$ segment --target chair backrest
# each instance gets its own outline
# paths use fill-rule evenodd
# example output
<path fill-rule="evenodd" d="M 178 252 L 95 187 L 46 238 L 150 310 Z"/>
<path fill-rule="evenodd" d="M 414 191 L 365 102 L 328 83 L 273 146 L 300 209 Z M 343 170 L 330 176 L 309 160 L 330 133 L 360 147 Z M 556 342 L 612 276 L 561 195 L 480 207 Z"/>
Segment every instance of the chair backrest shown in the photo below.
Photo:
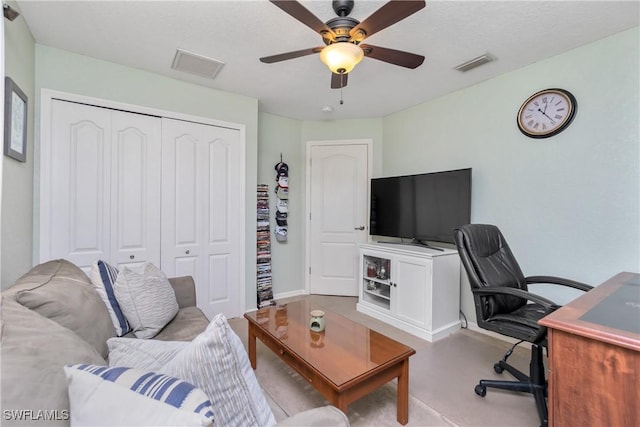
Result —
<path fill-rule="evenodd" d="M 521 269 L 501 232 L 495 225 L 477 224 L 468 224 L 454 230 L 454 237 L 458 252 L 469 279 L 472 289 L 487 287 L 509 287 L 527 290 L 527 285 Z M 496 296 L 479 296 L 474 294 L 477 318 L 479 322 L 495 315 L 509 313 L 526 304 L 527 300 L 517 297 L 504 295 Z"/>

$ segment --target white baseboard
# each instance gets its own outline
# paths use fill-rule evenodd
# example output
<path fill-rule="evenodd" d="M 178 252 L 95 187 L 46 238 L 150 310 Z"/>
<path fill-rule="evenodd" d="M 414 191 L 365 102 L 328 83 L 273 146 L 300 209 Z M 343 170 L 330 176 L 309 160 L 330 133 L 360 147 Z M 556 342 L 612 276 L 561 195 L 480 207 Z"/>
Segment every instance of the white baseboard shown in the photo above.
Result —
<path fill-rule="evenodd" d="M 305 295 L 307 295 L 306 291 L 304 290 L 296 290 L 294 291 L 286 292 L 275 294 L 274 295 L 274 300 L 276 300 L 294 297 Z"/>

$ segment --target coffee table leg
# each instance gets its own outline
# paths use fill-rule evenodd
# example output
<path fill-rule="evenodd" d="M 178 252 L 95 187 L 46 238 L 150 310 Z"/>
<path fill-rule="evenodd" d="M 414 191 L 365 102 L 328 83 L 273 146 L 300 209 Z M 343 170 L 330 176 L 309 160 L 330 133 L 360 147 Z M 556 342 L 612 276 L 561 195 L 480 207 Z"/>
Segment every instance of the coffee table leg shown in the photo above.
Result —
<path fill-rule="evenodd" d="M 397 420 L 400 424 L 405 425 L 408 423 L 409 407 L 409 358 L 402 362 L 401 373 L 398 377 L 397 398 Z"/>
<path fill-rule="evenodd" d="M 255 370 L 257 365 L 256 362 L 256 336 L 251 323 L 249 323 L 248 330 L 248 354 L 251 366 Z"/>

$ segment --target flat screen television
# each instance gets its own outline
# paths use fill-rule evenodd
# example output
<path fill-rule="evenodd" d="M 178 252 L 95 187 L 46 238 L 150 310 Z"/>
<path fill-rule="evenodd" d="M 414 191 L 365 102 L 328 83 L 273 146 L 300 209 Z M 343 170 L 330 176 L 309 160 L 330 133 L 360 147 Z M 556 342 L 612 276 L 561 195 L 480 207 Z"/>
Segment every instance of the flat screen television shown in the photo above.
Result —
<path fill-rule="evenodd" d="M 453 243 L 453 228 L 470 223 L 471 209 L 471 168 L 439 172 L 380 178 L 372 178 L 371 185 L 370 235 L 410 239 L 414 242 L 421 243 L 428 241 Z"/>

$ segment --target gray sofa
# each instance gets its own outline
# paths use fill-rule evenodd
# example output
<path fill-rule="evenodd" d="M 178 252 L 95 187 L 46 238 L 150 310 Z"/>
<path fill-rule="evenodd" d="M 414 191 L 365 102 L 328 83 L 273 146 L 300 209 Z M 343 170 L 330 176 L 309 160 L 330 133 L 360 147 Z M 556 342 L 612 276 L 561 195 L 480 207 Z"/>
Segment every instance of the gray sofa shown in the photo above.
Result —
<path fill-rule="evenodd" d="M 75 265 L 65 260 L 54 260 L 36 266 L 1 294 L 1 387 L 2 425 L 69 425 L 69 403 L 66 378 L 63 369 L 63 365 L 80 363 L 106 365 L 108 358 L 107 340 L 115 335 L 115 330 L 106 308 L 87 276 Z M 173 319 L 154 339 L 163 340 L 190 341 L 204 330 L 210 322 L 196 306 L 195 287 L 192 277 L 169 278 L 178 302 L 179 311 Z M 348 426 L 348 421 L 343 413 L 331 406 L 317 408 L 288 417 L 267 395 L 267 399 L 280 425 L 311 426 L 331 425 Z"/>

